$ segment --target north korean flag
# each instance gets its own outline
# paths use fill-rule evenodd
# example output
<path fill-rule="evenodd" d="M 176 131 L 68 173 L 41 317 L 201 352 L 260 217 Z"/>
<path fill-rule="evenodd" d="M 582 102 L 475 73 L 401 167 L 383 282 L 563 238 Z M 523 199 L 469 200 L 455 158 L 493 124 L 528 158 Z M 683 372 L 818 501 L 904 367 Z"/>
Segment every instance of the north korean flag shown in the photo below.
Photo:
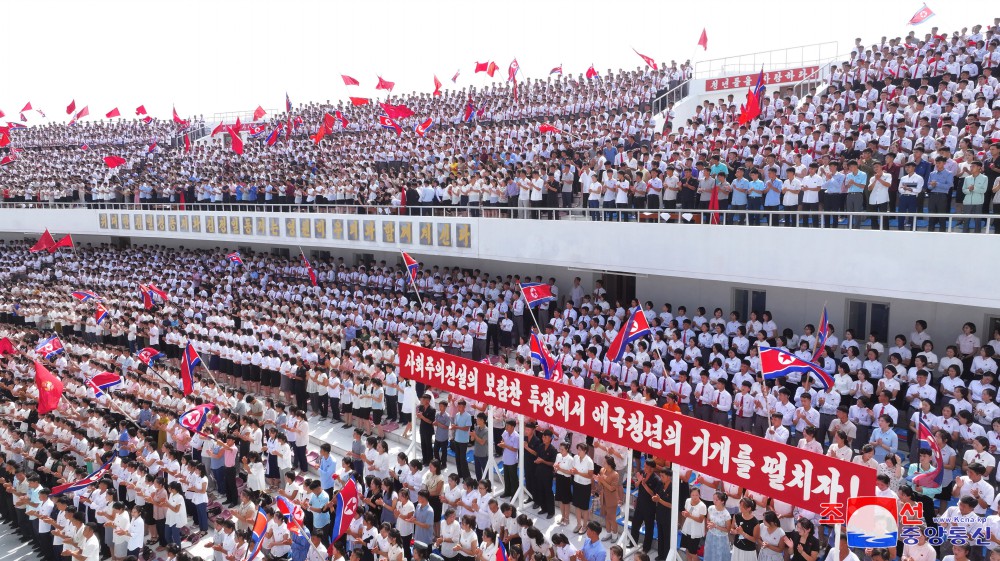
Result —
<path fill-rule="evenodd" d="M 555 300 L 551 290 L 551 286 L 545 283 L 520 283 L 520 287 L 526 301 L 531 308 Z"/>
<path fill-rule="evenodd" d="M 149 367 L 153 367 L 157 360 L 166 358 L 166 355 L 151 347 L 146 347 L 139 352 L 137 356 L 139 361 Z"/>
<path fill-rule="evenodd" d="M 239 252 L 232 252 L 234 253 L 227 254 L 226 259 L 243 267 L 244 263 Z"/>
<path fill-rule="evenodd" d="M 96 305 L 95 314 L 95 320 L 97 325 L 99 325 L 105 320 L 108 315 L 108 311 L 106 307 L 102 303 L 98 302 Z"/>
<path fill-rule="evenodd" d="M 627 320 L 610 345 L 606 354 L 609 360 L 613 362 L 617 362 L 621 360 L 625 352 L 627 344 L 635 341 L 649 334 L 650 328 L 647 319 L 640 306 L 637 306 L 631 310 Z"/>
<path fill-rule="evenodd" d="M 406 267 L 411 280 L 411 281 L 415 281 L 415 278 L 420 266 L 419 262 L 414 259 L 405 252 L 401 252 Z"/>
<path fill-rule="evenodd" d="M 65 350 L 59 337 L 54 335 L 54 336 L 39 342 L 35 349 L 36 354 L 43 357 L 47 360 L 49 360 L 58 355 L 64 353 Z"/>
<path fill-rule="evenodd" d="M 246 561 L 252 561 L 261 551 L 263 544 L 263 539 L 268 527 L 269 518 L 266 511 L 262 508 L 258 508 L 254 523 L 251 529 L 251 541 L 252 547 Z"/>
<path fill-rule="evenodd" d="M 122 384 L 122 379 L 120 375 L 109 372 L 101 372 L 86 380 L 86 385 L 94 391 L 95 397 L 100 398 L 108 391 Z"/>
<path fill-rule="evenodd" d="M 93 299 L 100 301 L 102 298 L 98 296 L 95 292 L 89 291 L 75 291 L 71 293 L 73 297 L 81 301 L 87 301 Z"/>
<path fill-rule="evenodd" d="M 545 379 L 550 380 L 557 372 L 561 373 L 561 364 L 551 357 L 546 348 L 542 343 L 537 334 L 532 333 L 529 344 L 530 348 L 531 358 L 538 361 L 542 368 Z"/>
<path fill-rule="evenodd" d="M 311 265 L 309 261 L 303 253 L 301 257 L 307 270 L 308 275 L 312 286 L 318 286 L 318 280 L 315 271 Z"/>
<path fill-rule="evenodd" d="M 211 411 L 215 407 L 215 403 L 206 403 L 197 406 L 181 415 L 178 421 L 184 428 L 194 432 L 200 432 L 204 426 Z"/>
<path fill-rule="evenodd" d="M 829 389 L 833 384 L 833 378 L 814 363 L 806 361 L 791 353 L 782 349 L 774 347 L 770 347 L 760 350 L 760 368 L 764 379 L 783 377 L 796 372 L 807 375 L 812 374 L 825 389 Z"/>
<path fill-rule="evenodd" d="M 941 449 L 938 445 L 931 428 L 923 418 L 922 412 L 919 417 L 918 435 L 918 440 L 920 444 L 920 448 L 929 448 L 935 455 L 935 468 L 928 472 L 920 473 L 914 475 L 912 480 L 915 485 L 928 488 L 940 488 L 943 483 L 943 469 L 944 463 Z"/>
<path fill-rule="evenodd" d="M 910 25 L 917 25 L 927 20 L 935 15 L 933 11 L 924 4 L 921 9 L 916 12 L 911 18 L 908 23 Z"/>
<path fill-rule="evenodd" d="M 56 486 L 51 489 L 50 496 L 56 496 L 68 493 L 72 493 L 98 483 L 110 469 L 113 459 L 107 462 L 85 478 L 72 482 Z"/>
<path fill-rule="evenodd" d="M 184 396 L 190 395 L 193 391 L 193 372 L 198 365 L 202 364 L 202 360 L 190 342 L 188 342 L 185 348 L 184 355 L 181 362 L 181 389 Z"/>
<path fill-rule="evenodd" d="M 337 541 L 347 530 L 357 515 L 357 511 L 359 502 L 359 493 L 355 480 L 349 479 L 345 484 L 343 488 L 336 496 L 336 507 L 332 522 L 333 523 L 330 538 L 333 541 Z"/>
<path fill-rule="evenodd" d="M 304 524 L 304 514 L 301 507 L 291 502 L 288 498 L 279 495 L 276 499 L 275 503 L 278 510 L 285 518 L 288 529 L 292 534 L 299 535 L 303 535 L 308 538 L 311 534 Z"/>

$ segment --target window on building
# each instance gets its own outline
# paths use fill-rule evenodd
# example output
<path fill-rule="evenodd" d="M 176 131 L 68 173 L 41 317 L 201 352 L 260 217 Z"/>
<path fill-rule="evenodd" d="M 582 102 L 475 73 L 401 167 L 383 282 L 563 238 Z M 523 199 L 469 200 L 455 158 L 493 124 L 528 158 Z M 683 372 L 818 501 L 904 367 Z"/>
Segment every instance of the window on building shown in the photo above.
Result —
<path fill-rule="evenodd" d="M 745 322 L 749 317 L 749 311 L 757 311 L 760 315 L 766 308 L 766 291 L 747 289 L 733 288 L 733 310 L 737 311 L 740 315 L 741 320 Z"/>

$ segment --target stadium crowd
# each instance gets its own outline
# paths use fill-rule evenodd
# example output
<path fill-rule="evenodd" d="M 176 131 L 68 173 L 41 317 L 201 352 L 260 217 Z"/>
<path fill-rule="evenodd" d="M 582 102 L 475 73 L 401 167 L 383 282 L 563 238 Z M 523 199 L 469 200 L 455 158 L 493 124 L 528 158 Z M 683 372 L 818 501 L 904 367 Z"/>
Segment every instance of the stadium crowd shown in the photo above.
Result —
<path fill-rule="evenodd" d="M 775 217 L 769 213 L 786 210 L 888 213 L 992 213 L 1000 201 L 999 126 L 997 26 L 977 26 L 952 33 L 885 39 L 867 48 L 858 40 L 849 60 L 831 68 L 827 90 L 800 99 L 789 89 L 766 92 L 758 119 L 741 125 L 737 96 L 702 103 L 685 123 L 674 123 L 671 108 L 658 121 L 651 112 L 651 101 L 691 75 L 687 64 L 614 72 L 592 79 L 565 77 L 524 81 L 514 102 L 511 84 L 399 96 L 388 103 L 409 108 L 414 115 L 399 119 L 400 135 L 378 125 L 381 104 L 311 103 L 297 109 L 291 142 L 268 146 L 263 140 L 275 126 L 293 120 L 285 114 L 263 124 L 241 158 L 226 147 L 224 136 L 204 147 L 149 150 L 149 139 L 85 152 L 73 145 L 26 151 L 8 167 L 14 174 L 4 185 L 5 201 L 176 203 L 330 204 L 342 211 L 397 211 L 399 206 L 451 206 L 476 215 L 489 207 L 510 208 L 503 216 L 538 217 L 529 207 L 576 207 L 630 209 L 706 209 L 717 194 L 720 209 L 748 210 L 726 218 L 734 222 L 819 226 L 819 216 Z M 25 134 L 27 147 L 75 137 L 50 128 L 13 132 L 16 147 Z M 873 228 L 908 228 L 912 219 L 873 216 L 866 223 Z M 328 113 L 346 117 L 318 144 L 313 139 Z M 129 163 L 120 171 L 107 171 L 99 155 L 124 155 Z M 590 212 L 591 219 L 637 219 L 637 215 Z M 436 127 L 422 136 L 412 130 L 430 117 Z M 945 228 L 945 220 L 931 218 L 928 229 Z M 983 222 L 969 220 L 965 228 L 982 231 Z M 827 216 L 828 226 L 837 227 L 842 221 Z M 856 218 L 846 224 L 857 228 L 863 222 Z M 107 139 L 122 137 L 113 127 Z"/>
<path fill-rule="evenodd" d="M 493 561 L 502 542 L 510 559 L 598 561 L 621 558 L 619 514 L 628 462 L 636 462 L 630 532 L 642 551 L 636 559 L 665 558 L 671 545 L 685 550 L 688 561 L 824 559 L 993 559 L 1000 549 L 1000 505 L 996 496 L 1000 420 L 995 381 L 1000 330 L 981 339 L 974 326 L 931 326 L 916 318 L 913 332 L 887 340 L 833 327 L 819 363 L 836 381 L 826 391 L 807 378 L 761 379 L 758 349 L 776 345 L 811 357 L 817 327 L 783 325 L 765 309 L 744 317 L 715 308 L 642 304 L 654 335 L 630 345 L 621 365 L 603 357 L 632 302 L 608 302 L 603 286 L 552 286 L 558 301 L 537 308 L 542 340 L 564 366 L 565 382 L 665 408 L 877 469 L 877 495 L 895 496 L 906 505 L 921 504 L 928 530 L 971 530 L 965 515 L 993 531 L 982 544 L 930 546 L 926 541 L 870 551 L 831 551 L 832 527 L 816 524 L 821 516 L 728 483 L 632 454 L 621 446 L 529 420 L 521 436 L 507 412 L 494 407 L 494 451 L 488 448 L 487 409 L 399 378 L 396 345 L 408 342 L 526 372 L 537 372 L 525 342 L 531 326 L 517 282 L 543 279 L 430 266 L 417 273 L 423 307 L 408 293 L 404 270 L 383 261 L 354 266 L 339 258 L 313 260 L 320 286 L 312 286 L 301 264 L 271 255 L 243 255 L 244 267 L 226 261 L 225 252 L 161 247 L 81 247 L 77 256 L 29 254 L 26 242 L 0 244 L 0 335 L 21 352 L 0 357 L 1 516 L 48 561 L 68 556 L 81 561 L 157 556 L 184 561 L 199 556 L 195 543 L 215 561 L 244 560 L 257 506 L 273 511 L 276 496 L 301 506 L 311 537 L 291 532 L 279 512 L 269 521 L 262 546 L 267 557 L 309 561 L 429 559 L 431 549 L 450 561 Z M 60 409 L 40 417 L 35 410 L 34 343 L 54 333 L 61 335 L 67 351 L 47 364 L 67 385 Z M 933 457 L 910 446 L 920 410 L 943 450 L 945 480 L 939 489 L 913 485 L 911 476 L 932 470 Z M 360 483 L 365 499 L 343 538 L 329 544 L 336 495 L 351 477 Z M 212 374 L 199 370 L 194 393 L 185 397 L 179 389 L 177 360 L 190 341 Z M 310 445 L 310 430 L 322 424 L 351 436 L 351 450 L 335 457 L 330 444 Z M 522 510 L 513 506 L 520 439 L 525 439 L 525 480 L 534 502 Z M 217 404 L 200 434 L 179 425 L 178 415 L 204 401 Z M 51 497 L 53 486 L 81 479 L 110 459 L 113 467 L 100 481 L 70 494 Z M 122 373 L 126 383 L 98 398 L 84 380 L 101 371 Z M 403 438 L 421 435 L 417 454 L 391 453 L 386 433 L 401 428 Z M 97 326 L 90 304 L 69 297 L 80 289 L 99 295 L 110 316 Z M 138 283 L 154 283 L 170 295 L 147 308 L 136 295 Z M 167 356 L 154 370 L 136 361 L 135 352 L 150 345 Z M 502 487 L 483 472 L 492 453 L 503 467 Z M 683 505 L 671 505 L 671 477 L 680 478 Z M 670 508 L 681 509 L 680 541 L 670 526 Z"/>

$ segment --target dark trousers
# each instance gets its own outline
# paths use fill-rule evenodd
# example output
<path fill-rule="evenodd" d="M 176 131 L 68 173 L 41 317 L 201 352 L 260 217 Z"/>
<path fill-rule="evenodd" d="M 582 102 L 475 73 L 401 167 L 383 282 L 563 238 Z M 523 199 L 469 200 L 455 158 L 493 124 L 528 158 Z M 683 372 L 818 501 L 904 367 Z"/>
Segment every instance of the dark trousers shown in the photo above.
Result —
<path fill-rule="evenodd" d="M 536 473 L 537 486 L 535 488 L 537 492 L 535 496 L 535 502 L 538 506 L 542 515 L 554 515 L 554 492 L 553 487 L 554 477 L 552 473 Z"/>
<path fill-rule="evenodd" d="M 447 466 L 448 450 L 449 441 L 442 441 L 434 440 L 433 449 L 433 457 L 441 462 L 443 466 Z"/>
<path fill-rule="evenodd" d="M 917 195 L 900 195 L 898 198 L 898 204 L 897 211 L 900 213 L 913 213 L 917 212 Z M 897 219 L 897 230 L 904 230 L 907 226 L 907 222 L 916 219 L 899 216 Z"/>
<path fill-rule="evenodd" d="M 475 476 L 476 480 L 482 480 L 485 472 L 486 466 L 488 462 L 488 456 L 474 456 L 474 462 Z"/>
<path fill-rule="evenodd" d="M 459 476 L 463 480 L 471 476 L 469 469 L 467 456 L 468 448 L 468 443 L 463 443 L 453 442 L 452 447 L 455 453 L 456 463 L 456 469 Z"/>
<path fill-rule="evenodd" d="M 431 431 L 420 430 L 420 434 L 421 452 L 423 465 L 429 465 L 430 461 L 435 457 L 435 451 L 433 435 Z"/>
<path fill-rule="evenodd" d="M 930 215 L 928 227 L 928 231 L 933 231 L 938 228 L 942 231 L 946 231 L 947 227 L 947 219 L 940 215 L 947 215 L 950 210 L 950 205 L 947 193 L 932 193 L 927 196 L 928 204 L 928 212 Z"/>
<path fill-rule="evenodd" d="M 399 408 L 398 395 L 393 395 L 391 396 L 386 396 L 386 419 L 389 421 L 394 422 L 398 421 L 399 415 Z"/>
<path fill-rule="evenodd" d="M 760 224 L 760 216 L 759 212 L 762 208 L 763 201 L 763 197 L 748 197 L 748 202 L 747 207 L 750 211 L 749 218 L 749 224 L 756 226 Z"/>
<path fill-rule="evenodd" d="M 516 491 L 519 483 L 518 478 L 518 466 L 516 463 L 511 465 L 503 464 L 503 474 L 504 488 L 503 497 L 512 497 Z"/>
<path fill-rule="evenodd" d="M 656 513 L 657 535 L 657 549 L 658 553 L 657 558 L 661 559 L 666 557 L 674 541 L 674 534 L 677 529 L 671 530 L 670 526 L 671 514 L 671 509 L 661 506 L 657 506 Z"/>
<path fill-rule="evenodd" d="M 239 503 L 236 483 L 237 469 L 235 466 L 231 467 L 226 466 L 225 468 L 225 488 L 227 497 L 227 501 L 231 506 L 235 506 Z"/>
<path fill-rule="evenodd" d="M 630 533 L 634 542 L 638 544 L 640 528 L 644 530 L 644 535 L 642 545 L 642 550 L 647 553 L 652 546 L 656 517 L 655 507 L 652 505 L 644 505 L 641 507 L 637 507 L 633 515 L 630 526 Z"/>

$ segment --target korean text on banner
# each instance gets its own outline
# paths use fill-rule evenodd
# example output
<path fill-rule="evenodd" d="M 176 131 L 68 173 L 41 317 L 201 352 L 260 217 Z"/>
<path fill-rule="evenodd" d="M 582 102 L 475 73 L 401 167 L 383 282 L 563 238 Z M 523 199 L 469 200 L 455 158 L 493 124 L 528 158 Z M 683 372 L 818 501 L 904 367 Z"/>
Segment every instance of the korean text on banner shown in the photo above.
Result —
<path fill-rule="evenodd" d="M 708 476 L 731 482 L 780 501 L 818 513 L 822 511 L 821 504 L 831 502 L 831 489 L 835 489 L 838 500 L 874 492 L 876 473 L 873 469 L 775 442 L 655 407 L 542 378 L 519 373 L 404 343 L 400 347 L 400 373 L 404 377 L 550 424 L 566 427 L 665 459 Z"/>

